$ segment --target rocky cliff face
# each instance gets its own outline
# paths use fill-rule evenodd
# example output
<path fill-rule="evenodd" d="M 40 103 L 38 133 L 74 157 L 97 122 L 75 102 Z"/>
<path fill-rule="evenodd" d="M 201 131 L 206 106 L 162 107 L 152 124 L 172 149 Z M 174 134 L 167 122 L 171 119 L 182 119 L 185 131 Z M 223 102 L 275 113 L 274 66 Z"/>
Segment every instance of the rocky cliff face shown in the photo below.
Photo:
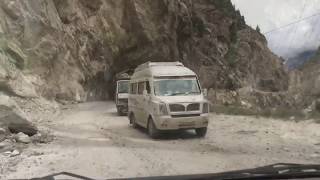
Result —
<path fill-rule="evenodd" d="M 220 102 L 218 94 L 233 94 L 234 104 L 242 98 L 256 104 L 261 104 L 254 94 L 274 93 L 285 91 L 288 87 L 288 78 L 279 59 L 267 47 L 267 42 L 264 36 L 253 30 L 245 24 L 243 17 L 234 8 L 229 0 L 128 0 L 30 0 L 26 1 L 12 0 L 1 0 L 0 5 L 0 38 L 0 90 L 14 96 L 31 98 L 42 97 L 54 100 L 82 101 L 111 98 L 108 92 L 112 91 L 111 79 L 116 72 L 133 67 L 147 61 L 180 61 L 198 73 L 203 86 L 210 89 L 210 97 L 213 101 Z"/>

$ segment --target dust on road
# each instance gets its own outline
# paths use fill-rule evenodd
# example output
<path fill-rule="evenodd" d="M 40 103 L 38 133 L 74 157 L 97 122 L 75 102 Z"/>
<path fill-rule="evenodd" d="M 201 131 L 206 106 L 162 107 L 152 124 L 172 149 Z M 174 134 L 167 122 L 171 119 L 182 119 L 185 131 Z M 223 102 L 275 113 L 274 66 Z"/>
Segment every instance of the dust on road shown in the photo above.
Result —
<path fill-rule="evenodd" d="M 309 121 L 299 122 L 299 123 L 262 118 L 219 115 L 211 114 L 208 135 L 202 139 L 196 138 L 194 131 L 189 131 L 165 134 L 161 140 L 151 140 L 143 129 L 134 129 L 129 126 L 127 117 L 120 117 L 116 115 L 116 110 L 113 102 L 93 102 L 73 106 L 69 109 L 65 110 L 60 117 L 48 125 L 55 136 L 55 140 L 49 144 L 43 145 L 32 145 L 19 156 L 4 160 L 13 162 L 11 169 L 5 173 L 4 178 L 24 178 L 39 177 L 58 172 L 70 172 L 98 179 L 109 178 L 166 175 L 174 175 L 217 172 L 248 168 L 283 162 L 288 163 L 320 163 L 320 125 Z"/>

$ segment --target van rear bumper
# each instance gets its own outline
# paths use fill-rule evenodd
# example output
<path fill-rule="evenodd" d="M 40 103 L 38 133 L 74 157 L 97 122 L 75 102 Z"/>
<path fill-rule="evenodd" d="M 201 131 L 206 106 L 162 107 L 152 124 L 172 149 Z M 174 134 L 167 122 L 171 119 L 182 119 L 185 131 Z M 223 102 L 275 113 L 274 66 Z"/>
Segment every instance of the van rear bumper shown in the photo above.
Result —
<path fill-rule="evenodd" d="M 206 127 L 208 126 L 209 118 L 209 114 L 200 114 L 196 116 L 187 117 L 179 116 L 170 116 L 172 115 L 166 116 L 160 116 L 154 117 L 155 121 L 155 126 L 156 124 L 157 129 L 162 130 L 170 130 L 189 129 L 193 129 Z"/>
<path fill-rule="evenodd" d="M 118 113 L 127 114 L 128 112 L 128 105 L 116 105 Z"/>

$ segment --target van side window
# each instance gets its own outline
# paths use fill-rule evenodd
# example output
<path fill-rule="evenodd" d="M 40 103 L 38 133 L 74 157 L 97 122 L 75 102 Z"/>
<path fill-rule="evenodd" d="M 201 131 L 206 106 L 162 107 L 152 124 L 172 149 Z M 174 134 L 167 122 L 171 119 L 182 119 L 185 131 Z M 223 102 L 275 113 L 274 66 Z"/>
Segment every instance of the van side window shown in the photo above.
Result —
<path fill-rule="evenodd" d="M 139 82 L 138 85 L 138 94 L 143 94 L 144 86 L 144 82 Z"/>
<path fill-rule="evenodd" d="M 146 90 L 148 94 L 151 94 L 151 90 L 149 81 L 146 81 Z"/>
<path fill-rule="evenodd" d="M 132 83 L 131 86 L 131 92 L 130 90 L 131 94 L 136 94 L 137 92 L 137 83 Z"/>

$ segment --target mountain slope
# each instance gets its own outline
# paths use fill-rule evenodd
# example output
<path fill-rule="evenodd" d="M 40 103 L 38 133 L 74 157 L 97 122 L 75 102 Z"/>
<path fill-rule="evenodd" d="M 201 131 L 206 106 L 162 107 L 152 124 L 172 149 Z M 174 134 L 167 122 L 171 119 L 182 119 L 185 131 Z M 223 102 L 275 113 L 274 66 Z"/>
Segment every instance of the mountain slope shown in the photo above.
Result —
<path fill-rule="evenodd" d="M 320 96 L 320 49 L 318 49 L 313 57 L 308 60 L 305 64 L 298 69 L 292 72 L 291 71 L 290 78 L 291 79 L 290 86 L 290 92 L 296 96 L 296 103 L 301 107 L 305 108 L 313 104 L 313 110 L 315 107 L 316 103 L 318 103 Z"/>
<path fill-rule="evenodd" d="M 110 80 L 115 73 L 127 68 L 132 68 L 146 61 L 180 61 L 198 73 L 204 88 L 209 88 L 214 93 L 218 91 L 233 92 L 248 99 L 253 98 L 252 103 L 256 102 L 255 96 L 247 92 L 240 94 L 239 90 L 247 88 L 270 93 L 285 91 L 288 87 L 288 77 L 279 58 L 272 53 L 267 47 L 267 42 L 264 36 L 246 25 L 242 16 L 234 8 L 229 0 L 179 0 L 175 1 L 165 0 L 36 0 L 23 1 L 5 0 L 0 2 L 1 6 L 0 13 L 0 31 L 2 39 L 1 48 L 1 65 L 6 68 L 0 69 L 0 88 L 7 93 L 24 97 L 37 97 L 42 96 L 49 99 L 79 101 L 96 100 L 109 98 L 113 95 L 105 91 L 112 92 L 113 87 Z M 22 90 L 11 84 L 24 84 Z M 216 95 L 210 99 L 219 102 Z"/>
<path fill-rule="evenodd" d="M 316 51 L 317 50 L 309 50 L 305 51 L 296 55 L 295 57 L 290 58 L 286 61 L 286 65 L 290 71 L 291 70 L 296 69 L 302 66 L 315 55 Z"/>

